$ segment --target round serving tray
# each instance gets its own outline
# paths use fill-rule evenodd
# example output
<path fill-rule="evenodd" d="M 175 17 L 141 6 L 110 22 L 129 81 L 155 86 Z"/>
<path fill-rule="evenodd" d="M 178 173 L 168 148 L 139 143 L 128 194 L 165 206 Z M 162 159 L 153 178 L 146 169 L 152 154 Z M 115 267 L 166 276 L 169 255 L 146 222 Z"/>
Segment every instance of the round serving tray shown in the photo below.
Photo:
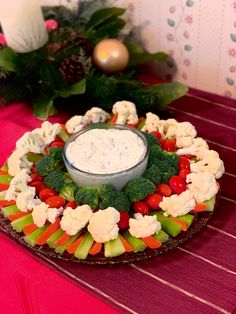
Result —
<path fill-rule="evenodd" d="M 71 255 L 66 252 L 62 254 L 57 253 L 46 245 L 33 247 L 25 242 L 23 233 L 18 233 L 12 228 L 9 220 L 3 216 L 0 211 L 0 230 L 4 232 L 7 236 L 13 239 L 36 254 L 37 255 L 41 256 L 42 254 L 48 257 L 59 259 L 68 262 L 91 265 L 110 265 L 123 264 L 135 262 L 149 259 L 174 249 L 181 244 L 190 239 L 193 235 L 199 231 L 207 224 L 213 213 L 214 212 L 204 212 L 195 214 L 194 220 L 192 224 L 189 229 L 185 232 L 181 232 L 178 236 L 174 238 L 172 237 L 158 249 L 147 249 L 143 252 L 133 253 L 126 253 L 120 256 L 112 258 L 105 258 L 103 254 L 98 254 L 94 256 L 89 256 L 84 260 L 80 260 Z"/>

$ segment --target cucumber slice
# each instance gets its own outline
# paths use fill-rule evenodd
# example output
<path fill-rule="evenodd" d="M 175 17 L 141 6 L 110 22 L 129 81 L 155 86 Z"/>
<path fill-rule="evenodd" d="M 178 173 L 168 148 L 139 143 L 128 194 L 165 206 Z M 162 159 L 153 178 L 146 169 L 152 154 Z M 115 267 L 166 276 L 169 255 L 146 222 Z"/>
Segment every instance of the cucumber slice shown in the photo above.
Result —
<path fill-rule="evenodd" d="M 16 230 L 17 232 L 21 232 L 25 226 L 30 225 L 28 224 L 33 224 L 33 220 L 31 212 L 30 214 L 29 214 L 18 219 L 12 222 L 11 221 L 11 225 L 15 231 Z"/>
<path fill-rule="evenodd" d="M 69 138 L 69 136 L 62 128 L 58 135 L 59 139 L 60 137 L 65 143 Z"/>
<path fill-rule="evenodd" d="M 216 199 L 215 195 L 214 197 L 210 199 L 205 201 L 204 203 L 207 204 L 207 208 L 206 211 L 213 211 L 214 209 L 215 204 L 216 200 Z"/>
<path fill-rule="evenodd" d="M 55 250 L 56 246 L 55 244 L 54 244 L 56 240 L 57 240 L 61 237 L 64 232 L 64 229 L 63 231 L 60 227 L 57 231 L 48 238 L 47 243 L 48 244 L 50 248 L 54 248 Z"/>
<path fill-rule="evenodd" d="M 94 240 L 89 232 L 87 232 L 84 237 L 82 241 L 76 251 L 74 255 L 76 257 L 79 259 L 86 259 L 88 255 L 89 251 L 92 246 L 94 242 Z"/>
<path fill-rule="evenodd" d="M 16 214 L 20 212 L 20 211 L 17 207 L 16 205 L 9 205 L 11 206 L 7 206 L 1 209 L 2 213 L 3 213 L 4 217 L 8 217 L 8 215 L 12 214 Z"/>
<path fill-rule="evenodd" d="M 124 234 L 124 236 L 126 240 L 132 247 L 133 248 L 133 252 L 136 253 L 140 251 L 141 251 L 141 252 L 145 250 L 147 246 L 146 245 L 143 240 L 140 239 L 132 236 L 127 230 Z"/>
<path fill-rule="evenodd" d="M 28 235 L 24 237 L 24 239 L 29 245 L 34 246 L 36 241 L 46 229 L 48 225 L 46 225 L 42 227 L 37 229 Z"/>
<path fill-rule="evenodd" d="M 5 200 L 7 190 L 3 191 L 0 191 L 0 200 Z"/>
<path fill-rule="evenodd" d="M 105 257 L 115 257 L 120 255 L 124 253 L 125 253 L 125 249 L 119 236 L 118 237 L 118 238 L 113 240 L 107 241 L 109 242 L 104 243 L 104 253 Z"/>
<path fill-rule="evenodd" d="M 162 230 L 160 230 L 154 234 L 154 237 L 162 243 L 164 243 L 168 241 L 169 237 L 169 236 L 166 232 L 161 229 Z"/>
<path fill-rule="evenodd" d="M 55 252 L 58 253 L 62 254 L 65 250 L 67 246 L 76 240 L 79 236 L 79 234 L 78 234 L 71 236 L 68 240 L 64 245 L 58 246 L 55 248 Z"/>
<path fill-rule="evenodd" d="M 8 175 L 0 175 L 0 183 L 7 184 L 9 184 L 13 178 L 12 176 Z"/>
<path fill-rule="evenodd" d="M 29 161 L 34 163 L 41 159 L 43 156 L 42 154 L 38 154 L 30 152 L 28 152 L 26 156 L 26 157 L 28 160 Z"/>
<path fill-rule="evenodd" d="M 162 212 L 155 212 L 157 219 L 161 224 L 163 230 L 170 235 L 174 237 L 181 233 L 181 225 L 174 221 L 172 221 L 167 217 L 164 216 Z"/>
<path fill-rule="evenodd" d="M 186 214 L 184 215 L 176 217 L 181 220 L 187 224 L 188 228 L 190 227 L 194 219 L 194 215 L 188 214 Z"/>

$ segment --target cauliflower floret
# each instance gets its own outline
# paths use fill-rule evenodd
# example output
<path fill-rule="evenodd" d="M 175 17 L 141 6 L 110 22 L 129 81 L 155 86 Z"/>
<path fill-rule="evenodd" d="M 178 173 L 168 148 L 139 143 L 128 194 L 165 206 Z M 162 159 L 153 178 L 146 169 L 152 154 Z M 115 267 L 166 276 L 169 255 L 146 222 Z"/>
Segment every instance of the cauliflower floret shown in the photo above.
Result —
<path fill-rule="evenodd" d="M 73 134 L 82 130 L 85 125 L 89 124 L 90 121 L 88 117 L 87 116 L 75 115 L 67 121 L 65 126 L 66 126 L 67 131 L 71 134 Z"/>
<path fill-rule="evenodd" d="M 53 124 L 47 121 L 43 122 L 40 129 L 37 129 L 31 132 L 34 134 L 39 132 L 40 137 L 42 140 L 45 146 L 49 145 L 52 141 L 54 141 L 56 136 L 60 133 L 61 129 L 61 127 L 59 123 L 57 123 Z"/>
<path fill-rule="evenodd" d="M 117 238 L 119 229 L 117 223 L 119 222 L 120 218 L 120 213 L 116 209 L 112 207 L 109 207 L 104 210 L 100 210 L 94 213 L 90 219 L 88 227 L 88 230 L 91 234 L 93 238 L 96 242 L 103 243 Z"/>
<path fill-rule="evenodd" d="M 8 159 L 7 164 L 8 162 L 8 171 L 11 176 L 16 176 L 21 170 L 22 169 L 30 169 L 32 165 L 32 162 L 29 162 L 26 157 L 27 151 L 28 150 L 22 149 L 16 149 L 10 156 Z"/>
<path fill-rule="evenodd" d="M 161 201 L 160 204 L 160 208 L 164 211 L 165 211 L 164 215 L 167 216 L 172 215 L 170 216 L 176 217 L 182 215 L 184 215 L 191 211 L 195 206 L 195 201 L 192 192 L 189 190 L 187 190 L 178 195 L 174 194 L 172 196 L 168 197 L 163 197 L 162 203 Z"/>
<path fill-rule="evenodd" d="M 16 148 L 19 149 L 25 149 L 27 153 L 28 152 L 37 153 L 39 154 L 44 152 L 45 145 L 43 140 L 39 133 L 37 132 L 26 132 L 16 143 Z M 39 130 L 38 128 L 37 130 Z"/>
<path fill-rule="evenodd" d="M 191 146 L 180 149 L 177 150 L 176 154 L 182 156 L 180 155 L 185 155 L 190 154 L 195 156 L 199 159 L 202 159 L 204 154 L 209 148 L 209 147 L 206 141 L 199 137 L 194 139 L 193 138 L 193 143 Z"/>
<path fill-rule="evenodd" d="M 73 209 L 70 207 L 66 208 L 63 213 L 63 216 L 60 223 L 62 229 L 69 235 L 74 235 L 84 228 L 88 223 L 93 214 L 91 207 L 85 204 L 86 205 L 78 206 L 77 208 Z"/>
<path fill-rule="evenodd" d="M 143 216 L 142 214 L 138 213 L 134 215 L 135 219 L 131 218 L 129 221 L 129 227 L 130 225 L 129 231 L 131 235 L 137 238 L 147 237 L 157 232 L 161 229 L 161 225 L 159 221 L 158 223 L 156 216 L 149 216 L 147 215 Z"/>
<path fill-rule="evenodd" d="M 187 176 L 186 180 L 187 184 L 187 188 L 191 191 L 197 203 L 201 203 L 205 201 L 210 199 L 217 194 L 218 190 L 218 186 L 214 176 L 210 173 L 205 172 L 203 173 L 192 173 L 188 175 Z"/>
<path fill-rule="evenodd" d="M 118 115 L 117 117 L 116 124 L 121 124 L 123 125 L 127 123 L 131 124 L 135 124 L 138 123 L 138 116 L 136 111 L 136 107 L 134 103 L 127 101 L 117 101 L 113 106 L 112 112 Z"/>
<path fill-rule="evenodd" d="M 19 171 L 15 177 L 11 180 L 10 185 L 6 193 L 5 199 L 9 201 L 10 200 L 16 200 L 18 194 L 22 192 L 23 191 L 28 190 L 29 186 L 27 184 L 31 179 L 29 175 L 28 174 L 29 170 L 27 169 L 23 169 Z"/>
<path fill-rule="evenodd" d="M 157 115 L 150 112 L 149 111 L 146 115 L 146 120 L 144 125 L 142 129 L 143 132 L 147 132 L 150 133 L 154 131 L 157 131 L 158 129 L 159 122 L 160 120 L 158 116 Z"/>
<path fill-rule="evenodd" d="M 195 128 L 191 123 L 187 122 L 180 122 L 182 123 L 178 123 L 176 129 L 176 146 L 179 148 L 186 147 L 192 145 L 193 141 L 193 138 L 196 137 L 197 133 Z"/>
<path fill-rule="evenodd" d="M 59 207 L 61 208 L 49 208 L 47 214 L 47 218 L 49 222 L 53 223 L 55 222 L 57 217 L 61 215 L 63 211 L 63 207 Z"/>
<path fill-rule="evenodd" d="M 110 119 L 110 115 L 105 111 L 100 108 L 96 107 L 93 107 L 85 113 L 85 116 L 89 119 L 90 123 L 95 123 L 108 121 L 106 120 Z"/>
<path fill-rule="evenodd" d="M 167 119 L 166 121 L 164 120 L 160 120 L 163 121 L 162 123 L 164 130 L 163 128 L 164 133 L 164 137 L 167 138 L 171 138 L 176 136 L 176 131 L 178 123 L 175 119 Z M 160 130 L 159 132 L 161 133 Z"/>
<path fill-rule="evenodd" d="M 16 200 L 16 205 L 20 211 L 25 212 L 26 212 L 31 209 L 36 205 L 40 204 L 41 203 L 40 199 L 36 198 L 35 197 L 35 187 L 28 187 L 28 189 L 18 194 Z"/>
<path fill-rule="evenodd" d="M 62 207 L 60 208 L 49 208 L 49 207 L 46 203 L 42 202 L 39 204 L 34 206 L 32 213 L 33 221 L 38 227 L 40 227 L 44 226 L 47 220 L 52 223 L 54 223 L 57 217 L 62 213 L 63 209 Z"/>
<path fill-rule="evenodd" d="M 219 158 L 219 154 L 216 151 L 212 150 L 206 150 L 203 156 L 202 160 L 190 164 L 191 173 L 192 172 L 196 173 L 201 172 L 209 172 L 214 175 L 216 179 L 220 178 L 223 174 L 225 170 L 223 161 Z"/>

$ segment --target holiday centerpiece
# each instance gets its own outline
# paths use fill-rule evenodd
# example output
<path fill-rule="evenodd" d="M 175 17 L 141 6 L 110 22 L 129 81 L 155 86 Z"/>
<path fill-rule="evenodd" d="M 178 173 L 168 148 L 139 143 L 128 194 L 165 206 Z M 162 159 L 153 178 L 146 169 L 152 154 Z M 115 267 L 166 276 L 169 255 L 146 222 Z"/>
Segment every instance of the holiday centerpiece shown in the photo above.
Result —
<path fill-rule="evenodd" d="M 145 117 L 138 117 L 135 105 L 128 101 L 119 101 L 114 104 L 111 114 L 98 107 L 93 107 L 83 115 L 73 116 L 63 125 L 44 122 L 41 127 L 26 133 L 16 142 L 16 148 L 9 157 L 7 162 L 0 170 L 0 228 L 23 244 L 39 253 L 70 261 L 92 264 L 110 264 L 130 262 L 149 258 L 173 248 L 185 241 L 204 226 L 213 213 L 219 189 L 218 180 L 224 172 L 224 166 L 217 152 L 210 150 L 206 141 L 198 137 L 195 127 L 189 122 L 178 123 L 175 119 L 162 120 L 154 113 L 148 112 Z"/>
<path fill-rule="evenodd" d="M 69 111 L 71 105 L 78 112 L 88 109 L 93 104 L 105 108 L 110 108 L 115 101 L 125 99 L 135 102 L 137 108 L 144 112 L 152 107 L 159 109 L 185 94 L 187 90 L 186 86 L 176 82 L 158 84 L 145 88 L 138 78 L 140 73 L 139 65 L 152 61 L 164 62 L 168 59 L 168 55 L 162 52 L 154 53 L 148 53 L 138 44 L 132 40 L 130 34 L 126 34 L 122 31 L 126 23 L 123 17 L 126 9 L 115 7 L 110 7 L 97 10 L 90 15 L 83 15 L 78 12 L 71 11 L 63 7 L 43 8 L 45 23 L 36 1 L 24 0 L 24 6 L 19 2 L 11 8 L 11 4 L 7 2 L 1 3 L 0 18 L 5 38 L 1 34 L 0 51 L 0 96 L 6 104 L 19 101 L 25 100 L 34 107 L 34 114 L 41 119 L 45 119 L 64 106 Z M 16 19 L 5 19 L 10 13 Z"/>

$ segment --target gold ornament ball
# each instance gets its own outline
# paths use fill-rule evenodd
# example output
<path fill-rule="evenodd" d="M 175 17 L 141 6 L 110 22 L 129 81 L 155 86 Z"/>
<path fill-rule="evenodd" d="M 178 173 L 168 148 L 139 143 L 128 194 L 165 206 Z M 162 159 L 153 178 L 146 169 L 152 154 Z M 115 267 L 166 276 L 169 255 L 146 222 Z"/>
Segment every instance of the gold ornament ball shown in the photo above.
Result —
<path fill-rule="evenodd" d="M 97 67 L 105 72 L 110 73 L 116 72 L 124 70 L 127 66 L 129 61 L 129 53 L 126 47 L 123 43 L 116 39 L 105 39 L 101 41 L 95 46 L 93 53 L 93 61 L 94 63 Z"/>

